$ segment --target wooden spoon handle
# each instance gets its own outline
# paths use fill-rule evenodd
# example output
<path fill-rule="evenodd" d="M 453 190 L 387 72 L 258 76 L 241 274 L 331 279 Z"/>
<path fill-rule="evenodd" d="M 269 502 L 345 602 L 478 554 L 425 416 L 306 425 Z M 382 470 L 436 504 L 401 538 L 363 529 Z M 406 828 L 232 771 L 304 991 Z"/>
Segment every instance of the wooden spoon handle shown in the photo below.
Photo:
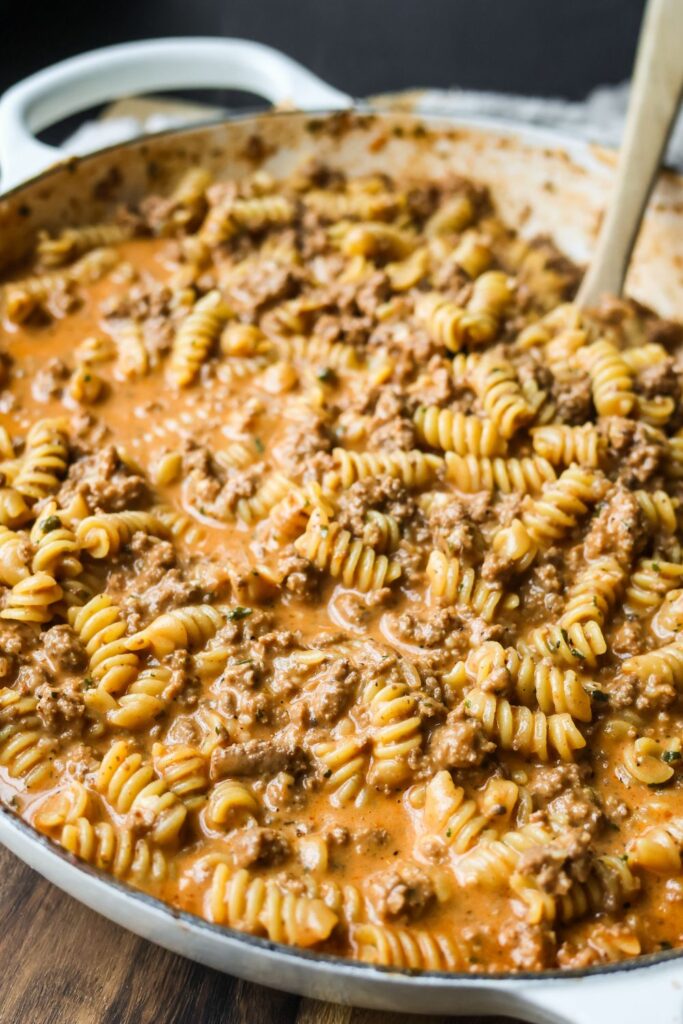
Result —
<path fill-rule="evenodd" d="M 602 225 L 595 252 L 578 293 L 577 303 L 584 308 L 595 304 L 603 293 L 620 294 L 631 254 L 636 240 L 645 208 L 657 174 L 681 99 L 683 88 L 683 0 L 649 0 L 643 20 L 614 192 Z"/>

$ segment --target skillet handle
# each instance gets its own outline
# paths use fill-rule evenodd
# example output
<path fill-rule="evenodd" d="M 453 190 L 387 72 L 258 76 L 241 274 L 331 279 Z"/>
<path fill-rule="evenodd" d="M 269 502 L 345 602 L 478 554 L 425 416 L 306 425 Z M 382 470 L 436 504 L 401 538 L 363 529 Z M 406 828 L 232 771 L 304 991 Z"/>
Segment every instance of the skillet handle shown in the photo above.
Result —
<path fill-rule="evenodd" d="M 590 1024 L 613 1021 L 624 1024 L 683 1024 L 683 988 L 681 984 L 681 961 L 676 957 L 664 963 L 604 973 L 572 979 L 549 979 L 525 986 L 523 1006 L 514 1008 L 524 1019 L 541 1024 Z"/>
<path fill-rule="evenodd" d="M 65 117 L 93 106 L 122 96 L 177 88 L 233 88 L 255 93 L 274 103 L 292 103 L 301 109 L 340 109 L 350 106 L 352 100 L 285 55 L 270 47 L 249 40 L 200 38 L 171 38 L 137 42 L 99 49 L 51 66 L 11 87 L 0 100 L 0 159 L 3 192 L 32 177 L 64 158 L 65 152 L 36 140 L 35 133 Z"/>

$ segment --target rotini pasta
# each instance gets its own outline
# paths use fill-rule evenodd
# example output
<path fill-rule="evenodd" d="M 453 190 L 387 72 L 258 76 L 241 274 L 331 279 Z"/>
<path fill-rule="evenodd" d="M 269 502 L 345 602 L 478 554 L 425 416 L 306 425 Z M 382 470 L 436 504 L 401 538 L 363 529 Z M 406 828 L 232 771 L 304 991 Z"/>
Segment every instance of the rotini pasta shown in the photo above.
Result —
<path fill-rule="evenodd" d="M 544 234 L 527 239 L 502 222 L 485 187 L 450 175 L 428 181 L 380 173 L 349 177 L 335 165 L 338 144 L 321 146 L 331 163 L 310 162 L 283 179 L 248 164 L 262 155 L 250 139 L 230 181 L 199 164 L 151 175 L 170 189 L 118 209 L 114 219 L 40 232 L 39 203 L 31 214 L 26 260 L 3 279 L 0 377 L 0 801 L 77 859 L 218 926 L 394 969 L 489 971 L 583 968 L 682 945 L 676 897 L 683 872 L 681 693 L 683 686 L 683 537 L 679 513 L 683 475 L 678 328 L 623 296 L 586 311 L 571 301 L 581 275 Z M 394 142 L 378 138 L 373 159 L 380 168 Z M 313 149 L 324 121 L 309 124 Z"/>

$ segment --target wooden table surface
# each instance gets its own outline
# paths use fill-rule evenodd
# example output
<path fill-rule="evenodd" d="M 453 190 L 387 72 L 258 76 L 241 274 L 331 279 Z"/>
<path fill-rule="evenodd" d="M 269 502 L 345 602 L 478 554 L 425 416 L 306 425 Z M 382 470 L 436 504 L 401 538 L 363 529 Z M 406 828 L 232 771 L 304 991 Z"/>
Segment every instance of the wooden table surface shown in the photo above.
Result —
<path fill-rule="evenodd" d="M 62 893 L 0 846 L 0 1024 L 445 1024 L 454 1018 L 417 1017 L 349 1009 L 311 1001 L 236 980 L 156 947 L 111 923 Z M 475 1019 L 457 1018 L 463 1024 Z"/>

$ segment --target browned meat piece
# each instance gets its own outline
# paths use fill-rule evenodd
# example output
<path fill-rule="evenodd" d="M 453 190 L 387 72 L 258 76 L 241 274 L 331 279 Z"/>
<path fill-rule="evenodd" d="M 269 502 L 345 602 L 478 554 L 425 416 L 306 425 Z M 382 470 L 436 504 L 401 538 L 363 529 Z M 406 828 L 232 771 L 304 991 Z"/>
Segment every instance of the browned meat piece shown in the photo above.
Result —
<path fill-rule="evenodd" d="M 516 920 L 510 915 L 498 932 L 498 947 L 502 953 L 511 963 L 514 969 L 525 971 L 539 971 L 554 965 L 556 956 L 555 933 L 548 924 L 532 925 Z"/>
<path fill-rule="evenodd" d="M 378 307 L 389 299 L 390 292 L 387 275 L 382 271 L 378 270 L 371 275 L 358 289 L 355 296 L 355 301 L 360 311 L 368 317 L 373 317 Z"/>
<path fill-rule="evenodd" d="M 451 364 L 440 357 L 436 356 L 431 359 L 426 370 L 410 390 L 411 396 L 421 405 L 450 406 L 455 411 L 457 407 L 455 402 L 456 390 Z"/>
<path fill-rule="evenodd" d="M 666 440 L 660 433 L 644 423 L 619 417 L 609 417 L 600 425 L 607 447 L 607 455 L 619 480 L 628 488 L 641 486 L 659 472 L 666 456 Z"/>
<path fill-rule="evenodd" d="M 442 769 L 465 769 L 481 765 L 487 755 L 496 748 L 486 737 L 480 722 L 474 720 L 462 719 L 458 710 L 449 715 L 447 721 L 432 732 L 428 749 L 428 755 L 435 772 Z"/>
<path fill-rule="evenodd" d="M 284 464 L 285 471 L 295 474 L 306 470 L 312 457 L 317 454 L 330 452 L 335 444 L 334 438 L 325 420 L 318 416 L 312 416 L 304 423 L 297 423 L 288 428 L 283 441 L 278 447 L 277 454 Z"/>
<path fill-rule="evenodd" d="M 272 828 L 253 827 L 233 830 L 225 840 L 225 845 L 236 869 L 245 868 L 255 865 L 262 866 L 273 866 L 281 863 L 291 856 L 291 847 L 289 842 L 283 834 Z"/>
<path fill-rule="evenodd" d="M 556 796 L 569 787 L 576 787 L 581 783 L 582 777 L 581 768 L 575 763 L 552 766 L 542 766 L 537 768 L 530 783 L 530 790 L 542 800 L 547 800 Z"/>
<path fill-rule="evenodd" d="M 344 658 L 334 661 L 322 671 L 316 675 L 313 681 L 315 688 L 312 694 L 305 696 L 302 702 L 302 712 L 305 726 L 333 725 L 341 716 L 357 693 L 360 683 L 359 675 Z"/>
<path fill-rule="evenodd" d="M 395 864 L 389 869 L 374 876 L 370 881 L 370 887 L 375 901 L 374 905 L 380 918 L 385 921 L 409 923 L 423 916 L 436 902 L 436 893 L 434 883 L 428 873 L 413 863 Z"/>
<path fill-rule="evenodd" d="M 281 553 L 276 564 L 276 571 L 281 580 L 281 586 L 288 593 L 303 599 L 310 599 L 317 593 L 320 583 L 320 575 L 311 561 L 301 556 L 290 546 Z"/>
<path fill-rule="evenodd" d="M 576 370 L 569 379 L 554 379 L 551 388 L 551 394 L 556 406 L 556 417 L 559 422 L 569 425 L 580 425 L 590 420 L 592 411 L 592 396 L 590 380 L 589 376 Z"/>
<path fill-rule="evenodd" d="M 644 535 L 640 522 L 639 506 L 633 494 L 624 487 L 618 486 L 602 506 L 598 506 L 597 513 L 592 519 L 584 541 L 584 551 L 586 559 L 590 561 L 604 554 L 614 553 L 624 566 L 629 566 L 643 539 Z"/>
<path fill-rule="evenodd" d="M 399 479 L 384 475 L 358 481 L 340 495 L 336 517 L 342 526 L 357 537 L 363 537 L 368 529 L 367 513 L 372 510 L 385 512 L 391 515 L 402 525 L 414 516 L 416 509 L 415 502 Z M 374 543 L 370 537 L 368 543 Z"/>
<path fill-rule="evenodd" d="M 35 691 L 38 702 L 36 710 L 44 728 L 54 734 L 58 734 L 63 739 L 71 739 L 78 735 L 85 715 L 85 706 L 79 682 L 75 680 L 68 680 L 65 684 L 58 688 L 52 683 L 46 683 L 39 686 Z"/>
<path fill-rule="evenodd" d="M 170 313 L 173 296 L 173 290 L 167 285 L 155 280 L 149 276 L 141 281 L 133 283 L 130 287 L 106 300 L 102 304 L 101 308 L 105 317 L 114 320 L 132 320 L 138 323 L 142 323 L 151 317 L 158 318 L 166 318 Z"/>
<path fill-rule="evenodd" d="M 230 290 L 229 299 L 242 312 L 255 312 L 295 296 L 299 290 L 299 277 L 294 271 L 270 260 L 261 260 L 250 272 L 249 276 Z"/>
<path fill-rule="evenodd" d="M 645 368 L 639 372 L 636 381 L 636 390 L 650 399 L 660 395 L 668 395 L 674 397 L 678 400 L 680 396 L 680 382 L 674 367 L 674 360 L 669 358 Z"/>
<path fill-rule="evenodd" d="M 115 446 L 110 444 L 105 446 L 95 454 L 86 456 L 72 465 L 64 490 L 81 492 L 99 510 L 106 512 L 117 512 L 137 507 L 143 499 L 149 497 L 147 486 L 143 477 L 132 471 L 120 458 Z"/>
<path fill-rule="evenodd" d="M 392 630 L 400 640 L 423 647 L 437 647 L 443 645 L 445 640 L 462 629 L 462 622 L 456 611 L 452 608 L 438 608 L 430 610 L 428 615 L 421 617 L 411 611 L 404 612 L 393 619 Z"/>
<path fill-rule="evenodd" d="M 52 358 L 33 376 L 32 391 L 33 397 L 40 402 L 46 402 L 59 396 L 70 375 L 69 367 L 59 358 Z"/>
<path fill-rule="evenodd" d="M 412 420 L 412 413 L 405 396 L 396 388 L 387 387 L 387 389 L 381 392 L 376 402 L 369 430 L 368 448 L 406 451 L 416 447 L 417 437 Z"/>
<path fill-rule="evenodd" d="M 75 672 L 84 668 L 88 659 L 84 648 L 80 640 L 72 628 L 66 624 L 52 626 L 42 634 L 43 647 L 52 668 L 55 673 L 67 671 Z"/>
<path fill-rule="evenodd" d="M 210 771 L 212 780 L 219 779 L 228 776 L 247 776 L 272 777 L 282 770 L 295 775 L 302 773 L 307 768 L 308 760 L 305 750 L 288 740 L 284 740 L 276 734 L 271 741 L 259 740 L 251 740 L 233 745 L 227 748 L 218 748 L 212 752 Z"/>
<path fill-rule="evenodd" d="M 482 544 L 481 534 L 470 513 L 470 508 L 466 502 L 457 497 L 452 496 L 446 505 L 435 505 L 429 514 L 429 522 L 435 547 L 441 547 L 453 555 L 474 553 Z"/>

